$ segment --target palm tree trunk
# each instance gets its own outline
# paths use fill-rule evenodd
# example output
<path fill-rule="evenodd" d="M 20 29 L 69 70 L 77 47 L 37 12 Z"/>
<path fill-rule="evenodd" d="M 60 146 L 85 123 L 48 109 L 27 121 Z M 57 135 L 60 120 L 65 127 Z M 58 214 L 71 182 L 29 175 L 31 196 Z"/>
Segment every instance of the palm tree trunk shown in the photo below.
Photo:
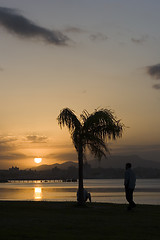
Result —
<path fill-rule="evenodd" d="M 79 205 L 83 205 L 84 204 L 84 200 L 83 187 L 83 149 L 81 144 L 80 144 L 78 153 L 78 157 L 79 171 L 79 190 L 78 188 L 79 194 L 78 201 Z"/>

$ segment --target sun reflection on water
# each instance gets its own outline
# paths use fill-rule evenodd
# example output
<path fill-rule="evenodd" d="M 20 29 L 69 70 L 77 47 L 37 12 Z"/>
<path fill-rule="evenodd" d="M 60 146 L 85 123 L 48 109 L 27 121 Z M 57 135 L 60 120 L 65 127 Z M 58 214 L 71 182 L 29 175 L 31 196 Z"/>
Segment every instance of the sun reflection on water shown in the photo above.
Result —
<path fill-rule="evenodd" d="M 38 200 L 42 199 L 42 188 L 40 187 L 35 187 L 34 190 L 34 197 L 37 201 Z"/>

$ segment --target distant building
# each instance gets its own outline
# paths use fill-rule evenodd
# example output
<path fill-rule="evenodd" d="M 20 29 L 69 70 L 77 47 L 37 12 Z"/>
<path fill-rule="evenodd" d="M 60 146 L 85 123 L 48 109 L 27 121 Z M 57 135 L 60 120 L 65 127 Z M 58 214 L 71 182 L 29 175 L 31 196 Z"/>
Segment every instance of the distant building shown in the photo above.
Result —
<path fill-rule="evenodd" d="M 15 173 L 19 172 L 19 168 L 15 166 L 14 168 L 12 165 L 12 168 L 9 168 L 9 172 Z"/>

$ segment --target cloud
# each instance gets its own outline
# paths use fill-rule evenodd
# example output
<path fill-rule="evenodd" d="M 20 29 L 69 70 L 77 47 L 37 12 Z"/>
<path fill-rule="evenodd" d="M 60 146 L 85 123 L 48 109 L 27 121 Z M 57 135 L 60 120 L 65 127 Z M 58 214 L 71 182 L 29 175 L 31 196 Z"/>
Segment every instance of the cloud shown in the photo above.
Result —
<path fill-rule="evenodd" d="M 137 155 L 147 160 L 158 161 L 159 161 L 160 151 L 160 144 L 141 145 L 126 145 L 128 144 L 123 145 L 114 143 L 110 143 L 112 147 L 112 150 L 111 155 L 117 155 L 124 156 Z"/>
<path fill-rule="evenodd" d="M 4 144 L 0 143 L 0 156 L 1 154 L 1 153 L 6 152 L 7 152 L 14 149 L 14 147 L 7 144 Z"/>
<path fill-rule="evenodd" d="M 104 41 L 108 40 L 108 38 L 105 34 L 99 33 L 95 33 L 97 34 L 91 34 L 89 37 L 91 41 Z"/>
<path fill-rule="evenodd" d="M 81 28 L 72 26 L 68 26 L 65 28 L 65 32 L 70 33 L 86 33 L 86 31 Z"/>
<path fill-rule="evenodd" d="M 39 38 L 43 39 L 46 43 L 48 43 L 56 45 L 67 45 L 67 41 L 70 39 L 68 37 L 64 35 L 59 31 L 52 31 L 50 30 L 37 25 L 28 19 L 21 15 L 18 11 L 13 9 L 0 7 L 0 26 L 4 27 L 7 31 L 20 37 L 25 38 L 34 38 L 39 39 Z"/>
<path fill-rule="evenodd" d="M 14 136 L 0 136 L 0 144 L 4 144 L 17 141 L 17 138 Z"/>
<path fill-rule="evenodd" d="M 52 153 L 46 156 L 46 157 L 50 159 L 54 159 L 60 161 L 77 161 L 77 153 L 75 152 L 70 152 L 66 153 Z"/>
<path fill-rule="evenodd" d="M 48 139 L 46 136 L 33 135 L 29 135 L 26 137 L 26 141 L 28 141 L 32 143 L 46 143 Z"/>
<path fill-rule="evenodd" d="M 95 33 L 92 33 L 92 32 L 82 28 L 73 26 L 69 26 L 65 27 L 64 31 L 68 33 L 81 34 L 87 34 L 87 38 L 88 36 L 90 40 L 94 42 L 99 42 L 108 40 L 108 37 L 104 34 L 99 32 Z"/>
<path fill-rule="evenodd" d="M 154 84 L 153 87 L 154 89 L 159 90 L 160 90 L 160 84 Z"/>
<path fill-rule="evenodd" d="M 1 161 L 6 160 L 4 161 L 9 160 L 17 160 L 26 158 L 28 157 L 24 154 L 19 153 L 15 150 L 17 150 L 17 143 L 18 139 L 14 136 L 0 136 L 0 159 Z"/>
<path fill-rule="evenodd" d="M 9 151 L 15 149 L 14 144 L 17 140 L 17 138 L 13 136 L 0 136 L 0 153 L 3 153 L 5 151 Z"/>
<path fill-rule="evenodd" d="M 9 149 L 13 148 L 13 143 L 18 140 L 17 139 L 17 138 L 13 136 L 0 136 L 0 150 L 5 149 Z"/>
<path fill-rule="evenodd" d="M 133 38 L 135 37 L 131 38 L 131 41 L 137 44 L 142 44 L 147 41 L 148 36 L 146 35 L 141 36 L 143 37 L 137 38 Z"/>
<path fill-rule="evenodd" d="M 0 160 L 22 160 L 20 159 L 25 160 L 23 159 L 27 158 L 29 157 L 24 154 L 19 153 L 15 153 L 11 152 L 12 153 L 0 154 Z"/>
<path fill-rule="evenodd" d="M 113 144 L 113 143 L 111 144 L 113 149 L 117 151 L 122 151 L 123 153 L 123 151 L 128 153 L 129 152 L 133 152 L 131 151 L 135 152 L 135 151 L 137 152 L 144 151 L 148 152 L 146 151 L 158 151 L 156 150 L 160 151 L 160 144 L 143 145 L 125 145 Z"/>
<path fill-rule="evenodd" d="M 160 64 L 155 64 L 157 65 L 153 65 L 146 67 L 147 74 L 152 78 L 156 80 L 160 81 Z M 157 90 L 160 90 L 160 83 L 156 84 L 155 83 L 152 87 Z"/>
<path fill-rule="evenodd" d="M 155 79 L 160 80 L 160 64 L 155 64 L 157 65 L 148 66 L 147 68 L 147 72 L 151 77 Z"/>

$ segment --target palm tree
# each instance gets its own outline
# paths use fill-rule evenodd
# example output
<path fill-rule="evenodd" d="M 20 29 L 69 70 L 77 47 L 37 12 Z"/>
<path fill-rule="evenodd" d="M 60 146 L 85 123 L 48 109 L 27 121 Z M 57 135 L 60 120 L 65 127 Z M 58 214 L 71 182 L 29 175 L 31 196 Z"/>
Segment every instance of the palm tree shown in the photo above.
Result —
<path fill-rule="evenodd" d="M 71 135 L 72 140 L 76 150 L 78 154 L 79 176 L 79 199 L 78 201 L 80 205 L 84 204 L 83 187 L 83 159 L 85 151 L 88 148 L 92 154 L 100 159 L 104 156 L 106 157 L 106 153 L 110 153 L 106 144 L 108 139 L 115 139 L 122 136 L 123 126 L 120 122 L 120 120 L 116 120 L 114 116 L 112 111 L 107 109 L 102 109 L 96 110 L 90 114 L 85 110 L 82 113 L 79 118 L 75 115 L 74 111 L 68 108 L 61 109 L 61 111 L 57 119 L 60 126 L 61 127 L 67 126 Z"/>

